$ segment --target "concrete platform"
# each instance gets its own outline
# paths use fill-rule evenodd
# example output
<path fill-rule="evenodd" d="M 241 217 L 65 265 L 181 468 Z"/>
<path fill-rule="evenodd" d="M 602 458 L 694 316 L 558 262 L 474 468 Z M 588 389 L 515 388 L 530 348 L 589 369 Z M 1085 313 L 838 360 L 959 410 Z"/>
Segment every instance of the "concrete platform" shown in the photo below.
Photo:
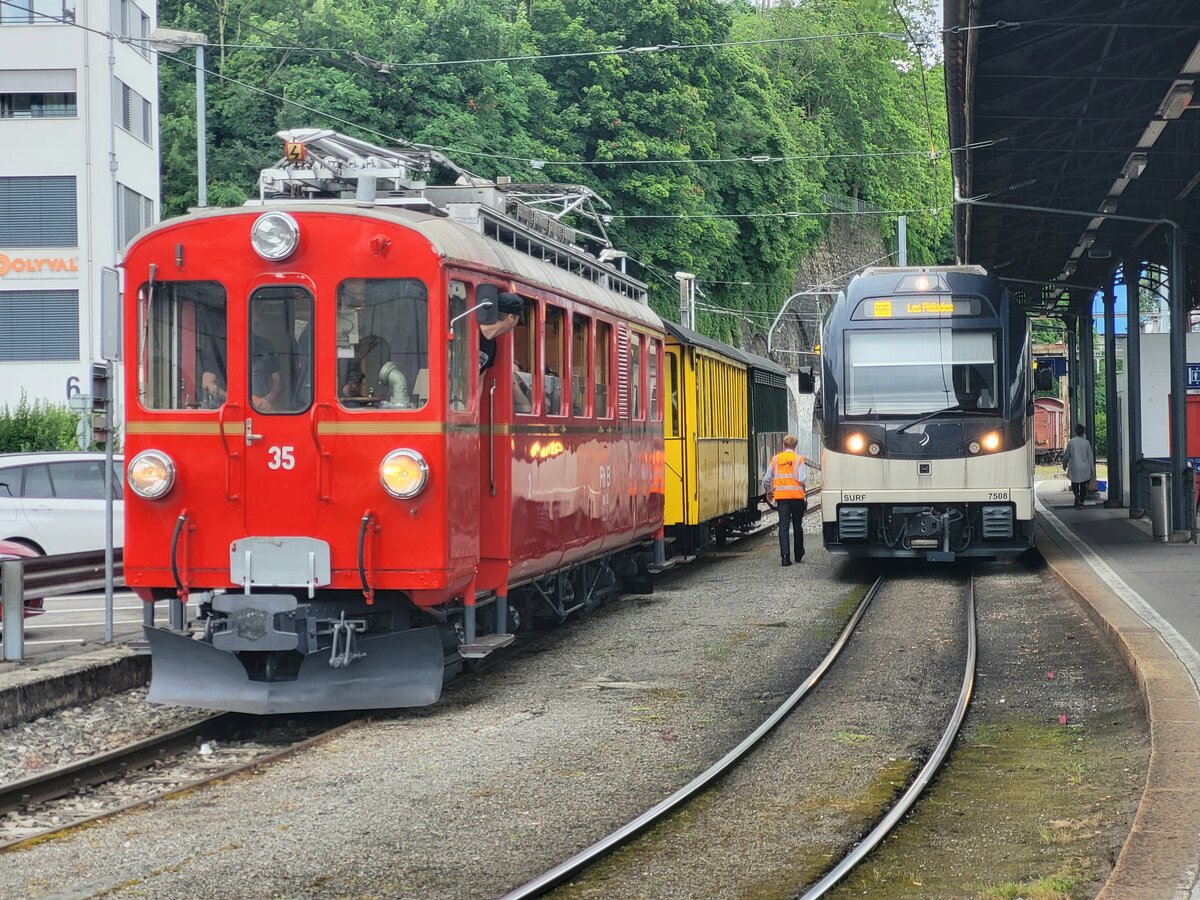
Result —
<path fill-rule="evenodd" d="M 129 689 L 148 682 L 150 671 L 150 659 L 148 655 L 136 653 L 127 647 L 115 646 L 79 655 L 47 661 L 34 658 L 20 663 L 8 662 L 0 663 L 0 728 L 31 720 L 63 708 Z"/>
<path fill-rule="evenodd" d="M 1200 554 L 1200 545 L 1154 542 L 1148 519 L 1130 519 L 1126 509 L 1108 509 L 1096 501 L 1074 510 L 1067 481 L 1042 481 L 1037 488 L 1038 548 L 1057 577 L 1109 635 L 1135 677 L 1144 700 L 1151 741 L 1151 757 L 1145 790 L 1130 834 L 1100 897 L 1106 900 L 1200 897 L 1200 690 Z"/>

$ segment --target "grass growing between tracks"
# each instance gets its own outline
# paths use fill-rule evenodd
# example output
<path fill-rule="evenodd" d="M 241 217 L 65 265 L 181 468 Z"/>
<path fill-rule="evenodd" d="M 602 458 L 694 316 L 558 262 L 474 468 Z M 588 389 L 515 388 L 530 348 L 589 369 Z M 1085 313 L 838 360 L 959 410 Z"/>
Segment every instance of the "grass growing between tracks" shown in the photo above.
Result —
<path fill-rule="evenodd" d="M 1004 719 L 965 729 L 949 764 L 906 822 L 830 896 L 887 898 L 974 897 L 989 900 L 1066 900 L 1093 896 L 1119 849 L 1124 827 L 1121 812 L 1109 810 L 1115 785 L 1129 777 L 1131 762 L 1119 737 L 1097 730 Z"/>

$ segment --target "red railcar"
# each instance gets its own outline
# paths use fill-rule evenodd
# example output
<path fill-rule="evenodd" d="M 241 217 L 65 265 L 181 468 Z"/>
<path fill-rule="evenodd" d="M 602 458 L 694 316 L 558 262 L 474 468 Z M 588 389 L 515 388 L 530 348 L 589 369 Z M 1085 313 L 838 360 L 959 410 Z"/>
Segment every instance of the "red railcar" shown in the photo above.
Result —
<path fill-rule="evenodd" d="M 1035 458 L 1038 463 L 1047 464 L 1061 461 L 1067 440 L 1067 425 L 1063 400 L 1051 397 L 1038 397 L 1034 399 L 1035 411 L 1034 419 L 1035 439 Z"/>
<path fill-rule="evenodd" d="M 204 635 L 150 627 L 154 701 L 259 713 L 432 704 L 440 694 L 444 666 L 491 652 L 535 611 L 562 618 L 634 575 L 663 523 L 662 326 L 633 279 L 566 246 L 535 259 L 536 234 L 477 207 L 483 228 L 393 206 L 315 201 L 199 212 L 163 223 L 137 238 L 125 257 L 126 456 L 131 487 L 126 504 L 125 578 L 146 599 L 200 594 Z M 479 321 L 495 317 L 497 292 L 520 294 L 526 311 L 512 337 L 500 337 L 494 365 L 479 371 Z"/>

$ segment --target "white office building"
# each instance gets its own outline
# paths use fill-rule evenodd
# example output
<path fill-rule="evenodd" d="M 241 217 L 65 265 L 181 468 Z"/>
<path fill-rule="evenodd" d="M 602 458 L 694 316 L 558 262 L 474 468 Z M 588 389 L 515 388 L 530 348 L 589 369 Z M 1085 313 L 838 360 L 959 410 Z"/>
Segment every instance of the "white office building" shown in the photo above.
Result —
<path fill-rule="evenodd" d="M 128 240 L 159 217 L 158 100 L 157 57 L 146 44 L 113 37 L 144 38 L 154 29 L 155 10 L 152 0 L 6 0 L 0 7 L 0 406 L 15 407 L 24 392 L 30 400 L 64 403 L 73 391 L 90 392 L 91 361 L 101 359 L 101 295 L 104 282 L 115 283 L 114 269 Z"/>

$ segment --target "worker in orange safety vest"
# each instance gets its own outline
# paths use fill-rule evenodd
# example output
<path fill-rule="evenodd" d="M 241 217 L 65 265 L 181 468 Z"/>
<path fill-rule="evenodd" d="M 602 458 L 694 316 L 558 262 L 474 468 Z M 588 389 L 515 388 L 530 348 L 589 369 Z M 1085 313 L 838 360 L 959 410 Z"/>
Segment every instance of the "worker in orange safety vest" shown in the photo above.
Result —
<path fill-rule="evenodd" d="M 788 434 L 783 439 L 784 449 L 772 458 L 762 481 L 763 490 L 769 502 L 774 502 L 778 512 L 778 532 L 782 566 L 791 566 L 793 554 L 796 562 L 802 561 L 804 554 L 803 527 L 803 517 L 807 508 L 805 483 L 808 467 L 819 468 L 794 451 L 798 441 L 794 435 Z M 789 547 L 789 527 L 794 534 Z M 794 548 L 794 554 L 789 552 Z"/>

